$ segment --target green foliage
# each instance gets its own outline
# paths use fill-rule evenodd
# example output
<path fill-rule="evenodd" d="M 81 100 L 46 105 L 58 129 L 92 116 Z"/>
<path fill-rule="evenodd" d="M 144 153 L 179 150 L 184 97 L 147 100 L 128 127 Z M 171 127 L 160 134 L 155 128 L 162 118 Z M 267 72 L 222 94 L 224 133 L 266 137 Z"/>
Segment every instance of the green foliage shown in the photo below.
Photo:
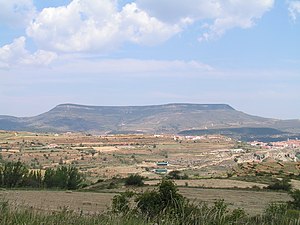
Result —
<path fill-rule="evenodd" d="M 300 210 L 300 190 L 295 190 L 291 192 L 290 191 L 290 195 L 293 199 L 293 201 L 290 201 L 289 204 L 291 208 Z"/>
<path fill-rule="evenodd" d="M 47 169 L 43 178 L 40 170 L 35 171 L 33 170 L 29 171 L 27 167 L 19 161 L 17 162 L 8 162 L 1 166 L 0 167 L 0 187 L 12 188 L 19 187 L 24 187 L 41 188 L 44 186 L 48 188 L 52 188 L 55 187 L 65 189 L 69 189 L 71 190 L 79 188 L 82 182 L 82 176 L 79 172 L 77 168 L 73 167 L 67 167 L 63 166 L 58 168 L 57 170 L 51 169 Z"/>
<path fill-rule="evenodd" d="M 127 213 L 130 209 L 130 198 L 133 197 L 134 193 L 132 192 L 125 192 L 118 195 L 115 195 L 112 200 L 112 206 L 113 212 L 118 213 Z"/>
<path fill-rule="evenodd" d="M 1 181 L 2 186 L 9 188 L 21 186 L 23 182 L 23 180 L 26 176 L 28 173 L 28 169 L 22 163 L 18 161 L 18 162 L 6 162 L 1 170 L 2 172 L 0 173 L 2 182 Z"/>
<path fill-rule="evenodd" d="M 159 192 L 152 190 L 154 191 L 147 191 L 140 195 L 136 198 L 137 207 L 141 212 L 143 214 L 147 216 L 148 217 L 153 217 L 156 215 L 160 212 L 161 212 L 164 206 L 161 204 L 160 193 L 157 193 Z"/>
<path fill-rule="evenodd" d="M 30 171 L 28 174 L 24 175 L 22 185 L 23 187 L 27 187 L 40 188 L 43 186 L 43 178 L 41 174 L 41 171 Z"/>
<path fill-rule="evenodd" d="M 125 185 L 130 186 L 142 186 L 144 185 L 143 181 L 143 177 L 137 174 L 133 174 L 135 175 L 131 175 L 125 179 Z"/>
<path fill-rule="evenodd" d="M 42 224 L 46 225 L 61 224 L 96 225 L 100 224 L 113 225 L 179 225 L 235 225 L 243 224 L 284 225 L 296 225 L 300 224 L 299 211 L 294 210 L 290 211 L 285 204 L 270 204 L 263 215 L 251 216 L 247 215 L 243 209 L 228 210 L 228 205 L 222 199 L 210 206 L 206 203 L 200 202 L 196 204 L 192 204 L 187 201 L 180 201 L 175 205 L 170 205 L 164 208 L 159 206 L 159 210 L 149 213 L 149 208 L 154 209 L 153 205 L 160 205 L 154 201 L 160 199 L 160 190 L 153 190 L 137 195 L 132 192 L 127 192 L 116 195 L 113 199 L 112 206 L 115 210 L 100 214 L 94 214 L 86 215 L 73 212 L 65 208 L 58 212 L 46 213 L 32 209 L 12 209 L 7 201 L 0 202 L 0 225 L 24 224 L 31 225 Z M 137 196 L 138 202 L 143 201 L 143 206 L 134 205 L 134 202 L 130 199 Z M 174 190 L 169 182 L 165 187 L 170 187 Z M 148 200 L 152 201 L 149 204 Z"/>
<path fill-rule="evenodd" d="M 178 205 L 183 205 L 186 200 L 182 195 L 178 193 L 178 189 L 172 181 L 163 179 L 160 184 L 158 190 L 147 191 L 141 194 L 138 194 L 136 198 L 135 197 L 136 208 L 130 209 L 136 211 L 137 211 L 150 218 L 152 218 L 162 212 L 167 210 L 170 211 L 174 211 Z M 125 194 L 121 194 L 114 197 L 112 206 L 114 211 L 129 211 L 129 200 L 128 198 L 134 195 L 129 196 Z"/>
<path fill-rule="evenodd" d="M 188 175 L 187 174 L 183 174 L 182 176 L 181 171 L 175 170 L 170 172 L 169 172 L 167 176 L 167 178 L 172 179 L 178 179 L 176 180 L 183 179 L 188 179 Z"/>
<path fill-rule="evenodd" d="M 178 193 L 178 189 L 176 185 L 171 180 L 167 180 L 163 179 L 159 186 L 159 190 L 158 190 L 160 195 L 161 203 L 163 206 L 164 207 L 169 207 L 167 206 L 173 207 L 175 203 L 176 204 L 180 202 L 185 200 L 183 196 L 182 195 Z"/>
<path fill-rule="evenodd" d="M 283 203 L 281 204 L 272 203 L 270 204 L 269 205 L 265 211 L 265 216 L 271 218 L 277 217 L 281 217 L 285 215 L 286 215 L 288 209 L 288 205 Z"/>
<path fill-rule="evenodd" d="M 169 172 L 169 174 L 167 176 L 168 178 L 173 179 L 180 179 L 181 178 L 180 174 L 181 172 L 177 170 L 176 170 Z"/>
<path fill-rule="evenodd" d="M 282 180 L 278 180 L 268 186 L 267 189 L 276 190 L 290 191 L 291 189 L 290 179 L 288 178 L 283 178 Z"/>
<path fill-rule="evenodd" d="M 79 172 L 77 168 L 71 166 L 67 167 L 65 166 L 61 166 L 56 170 L 49 168 L 45 171 L 44 182 L 45 187 L 50 188 L 59 187 L 57 188 L 73 190 L 77 189 L 81 186 L 82 182 L 82 176 Z"/>

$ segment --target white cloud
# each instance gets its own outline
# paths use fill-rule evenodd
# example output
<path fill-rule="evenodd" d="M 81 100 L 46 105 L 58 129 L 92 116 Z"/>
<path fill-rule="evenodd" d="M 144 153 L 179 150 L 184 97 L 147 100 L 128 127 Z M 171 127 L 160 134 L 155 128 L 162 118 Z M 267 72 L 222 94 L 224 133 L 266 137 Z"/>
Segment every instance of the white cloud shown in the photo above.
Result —
<path fill-rule="evenodd" d="M 125 4 L 122 8 L 118 9 L 118 2 L 111 0 L 73 0 L 69 5 L 53 8 L 46 8 L 42 10 L 32 22 L 27 30 L 27 35 L 35 40 L 39 46 L 43 49 L 68 53 L 81 52 L 90 52 L 103 53 L 119 47 L 122 43 L 129 42 L 144 45 L 153 45 L 161 43 L 184 30 L 189 25 L 198 22 L 208 22 L 203 26 L 204 30 L 200 35 L 200 40 L 208 40 L 220 37 L 228 30 L 236 27 L 243 28 L 247 28 L 251 27 L 255 24 L 255 20 L 258 19 L 273 6 L 275 0 L 254 0 L 250 1 L 238 0 L 190 0 L 182 1 L 164 0 L 159 1 L 147 0 L 137 0 L 133 2 Z"/>
<path fill-rule="evenodd" d="M 190 22 L 194 22 L 208 20 L 208 22 L 202 27 L 208 30 L 200 35 L 200 40 L 208 40 L 218 38 L 224 34 L 228 30 L 236 27 L 241 28 L 250 28 L 255 24 L 255 20 L 261 18 L 263 14 L 270 10 L 274 3 L 274 0 L 253 0 L 249 1 L 241 0 L 186 0 L 175 4 L 173 0 L 163 0 L 159 1 L 147 0 L 137 0 L 137 5 L 152 15 L 154 15 L 166 22 L 182 24 L 182 21 L 189 19 Z"/>
<path fill-rule="evenodd" d="M 55 8 L 45 8 L 35 19 L 27 30 L 27 34 L 31 37 L 44 49 L 49 49 L 64 52 L 103 52 L 115 48 L 124 42 L 128 41 L 141 44 L 154 44 L 164 41 L 181 30 L 175 25 L 170 25 L 163 23 L 154 17 L 150 17 L 147 13 L 139 9 L 134 2 L 126 5 L 118 12 L 116 2 L 109 0 L 73 0 L 69 5 Z"/>
<path fill-rule="evenodd" d="M 176 1 L 176 3 L 172 0 L 162 0 L 158 1 L 148 0 L 137 0 L 136 2 L 138 6 L 150 14 L 158 18 L 163 21 L 170 23 L 177 23 L 188 18 L 193 21 L 197 20 L 202 19 L 212 18 L 220 14 L 221 9 L 221 5 L 219 1 L 211 0 L 194 0 Z"/>
<path fill-rule="evenodd" d="M 250 28 L 254 25 L 256 20 L 261 18 L 265 13 L 271 9 L 274 3 L 274 0 L 254 0 L 250 1 L 234 0 L 229 0 L 225 2 L 219 1 L 222 9 L 221 14 L 214 18 L 214 22 L 208 26 L 208 31 L 203 34 L 200 38 L 200 40 L 208 40 L 218 38 L 224 34 L 228 30 L 236 27 L 245 29 Z"/>
<path fill-rule="evenodd" d="M 295 21 L 300 14 L 300 1 L 296 1 L 295 0 L 291 1 L 288 1 L 288 8 L 290 17 Z"/>
<path fill-rule="evenodd" d="M 32 54 L 28 51 L 25 48 L 25 44 L 26 38 L 24 37 L 20 37 L 16 39 L 11 43 L 0 48 L 0 69 L 7 69 L 15 66 L 24 65 L 47 65 L 51 63 L 56 57 L 56 54 L 52 52 L 42 51 L 44 50 L 39 50 Z"/>
<path fill-rule="evenodd" d="M 24 27 L 22 26 L 27 26 L 28 24 L 34 16 L 35 14 L 35 8 L 32 0 L 0 0 L 0 24 L 11 26 L 19 26 Z"/>

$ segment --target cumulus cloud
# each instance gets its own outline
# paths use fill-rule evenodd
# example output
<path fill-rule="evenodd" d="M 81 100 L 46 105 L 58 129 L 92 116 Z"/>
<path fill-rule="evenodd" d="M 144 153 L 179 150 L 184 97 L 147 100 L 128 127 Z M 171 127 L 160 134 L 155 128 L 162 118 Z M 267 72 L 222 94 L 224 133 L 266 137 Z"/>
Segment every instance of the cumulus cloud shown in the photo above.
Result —
<path fill-rule="evenodd" d="M 102 52 L 115 48 L 124 42 L 128 41 L 140 44 L 146 44 L 150 45 L 164 41 L 180 31 L 179 26 L 166 24 L 153 17 L 149 16 L 146 12 L 138 8 L 135 3 L 126 4 L 122 9 L 118 11 L 116 2 L 109 0 L 74 0 L 68 5 L 55 8 L 44 8 L 27 29 L 27 34 L 31 37 L 44 49 L 50 49 L 63 52 L 88 52 L 93 51 Z"/>
<path fill-rule="evenodd" d="M 10 44 L 4 46 L 0 48 L 0 69 L 7 69 L 13 66 L 26 65 L 37 65 L 44 66 L 49 64 L 56 58 L 56 54 L 55 53 L 42 50 L 37 51 L 32 54 L 28 51 L 26 50 L 25 46 L 26 38 L 22 36 L 16 39 Z"/>
<path fill-rule="evenodd" d="M 260 0 L 244 1 L 228 0 L 230 1 L 222 2 L 220 1 L 221 10 L 219 15 L 218 15 L 213 19 L 213 23 L 209 24 L 209 23 L 202 26 L 208 30 L 202 34 L 199 39 L 200 41 L 214 39 L 218 38 L 223 35 L 226 31 L 236 27 L 245 29 L 250 28 L 255 25 L 256 20 L 261 18 L 268 10 L 270 10 L 274 3 L 274 0 Z"/>
<path fill-rule="evenodd" d="M 130 42 L 143 45 L 152 45 L 162 43 L 183 30 L 189 25 L 194 23 L 206 21 L 203 25 L 203 33 L 199 35 L 201 40 L 208 40 L 220 37 L 228 30 L 236 27 L 243 28 L 248 28 L 253 26 L 256 20 L 262 17 L 274 4 L 274 0 L 254 0 L 250 1 L 234 0 L 188 0 L 184 1 L 162 0 L 158 1 L 148 0 L 138 0 L 126 4 L 122 7 L 118 9 L 118 1 L 106 0 L 72 0 L 69 5 L 53 8 L 46 8 L 42 10 L 32 22 L 27 30 L 27 35 L 35 40 L 42 49 L 64 52 L 104 52 L 116 48 L 125 42 Z"/>
<path fill-rule="evenodd" d="M 175 4 L 174 0 L 162 0 L 158 1 L 148 0 L 137 0 L 136 3 L 138 6 L 150 14 L 163 21 L 169 23 L 178 23 L 186 21 L 194 21 L 202 19 L 213 18 L 221 13 L 221 1 L 211 0 L 193 0 L 177 1 Z"/>
<path fill-rule="evenodd" d="M 274 0 L 253 0 L 249 1 L 237 0 L 189 0 L 174 4 L 174 0 L 163 0 L 159 1 L 147 0 L 137 0 L 137 4 L 144 10 L 166 22 L 182 24 L 182 22 L 187 21 L 191 23 L 207 20 L 207 22 L 202 27 L 204 31 L 203 34 L 199 34 L 199 40 L 208 40 L 218 38 L 224 34 L 228 30 L 236 27 L 241 28 L 249 28 L 253 26 L 256 20 L 262 17 L 267 11 L 271 9 L 274 4 Z"/>
<path fill-rule="evenodd" d="M 0 24 L 2 24 L 6 26 L 19 26 L 23 27 L 27 25 L 35 15 L 35 7 L 32 0 L 0 0 Z"/>
<path fill-rule="evenodd" d="M 300 1 L 296 1 L 292 0 L 294 1 L 288 1 L 288 8 L 290 17 L 293 19 L 294 22 L 300 14 Z"/>

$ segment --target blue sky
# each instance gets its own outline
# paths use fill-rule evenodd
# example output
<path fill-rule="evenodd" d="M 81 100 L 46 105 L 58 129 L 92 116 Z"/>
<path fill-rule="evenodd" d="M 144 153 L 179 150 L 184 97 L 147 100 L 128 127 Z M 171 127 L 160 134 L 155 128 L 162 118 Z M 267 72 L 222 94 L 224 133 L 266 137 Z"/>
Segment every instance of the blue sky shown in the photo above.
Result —
<path fill-rule="evenodd" d="M 42 0 L 0 0 L 0 115 L 29 116 L 40 114 L 61 103 L 73 103 L 93 105 L 143 105 L 179 102 L 200 103 L 226 103 L 241 111 L 256 115 L 283 119 L 294 118 L 300 119 L 300 0 L 188 0 L 184 1 L 164 0 Z"/>

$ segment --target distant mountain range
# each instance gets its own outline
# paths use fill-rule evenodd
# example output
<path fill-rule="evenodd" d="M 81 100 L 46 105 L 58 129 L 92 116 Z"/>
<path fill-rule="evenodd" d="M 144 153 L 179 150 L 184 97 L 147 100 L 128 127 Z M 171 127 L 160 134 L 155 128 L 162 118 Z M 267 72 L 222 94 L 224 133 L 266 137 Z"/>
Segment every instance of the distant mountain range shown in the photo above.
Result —
<path fill-rule="evenodd" d="M 249 115 L 234 109 L 230 106 L 226 104 L 193 104 L 177 103 L 175 104 L 141 106 L 91 106 L 71 104 L 63 104 L 59 105 L 47 112 L 33 117 L 22 117 L 0 116 L 0 130 L 32 131 L 33 132 L 83 132 L 104 134 L 135 133 L 166 133 L 175 134 L 180 133 L 187 134 L 206 133 L 222 133 L 220 129 L 227 132 L 226 129 L 239 128 L 252 128 L 247 130 L 253 132 L 253 128 L 272 128 L 269 131 L 270 135 L 277 135 L 296 134 L 300 133 L 300 120 L 284 120 L 272 119 Z"/>

